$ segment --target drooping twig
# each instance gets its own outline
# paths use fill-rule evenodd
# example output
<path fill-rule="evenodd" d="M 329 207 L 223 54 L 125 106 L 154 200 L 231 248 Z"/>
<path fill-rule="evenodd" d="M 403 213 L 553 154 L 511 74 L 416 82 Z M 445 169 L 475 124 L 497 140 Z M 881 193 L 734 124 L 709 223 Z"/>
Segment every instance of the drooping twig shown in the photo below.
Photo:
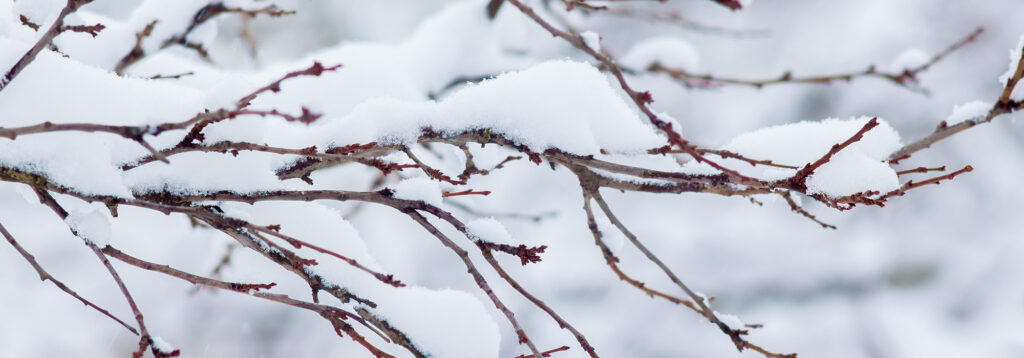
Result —
<path fill-rule="evenodd" d="M 171 357 L 179 355 L 178 351 L 168 352 L 164 352 L 160 350 L 153 344 L 153 340 L 147 328 L 141 311 L 118 273 L 98 246 L 74 228 L 69 226 L 72 233 L 82 239 L 83 243 L 94 253 L 104 266 L 117 285 L 132 311 L 139 327 L 139 334 L 140 338 L 137 351 L 133 353 L 133 358 L 140 358 L 144 355 L 147 348 L 151 348 L 153 355 L 157 357 Z M 41 202 L 48 207 L 63 220 L 67 219 L 69 214 L 46 190 L 39 187 L 33 187 Z"/>
<path fill-rule="evenodd" d="M 813 221 L 821 226 L 826 229 L 838 229 L 835 225 L 828 224 L 821 221 L 815 216 L 804 209 L 791 197 L 791 192 L 781 191 L 777 194 L 782 197 L 787 203 L 790 206 L 791 210 Z"/>
<path fill-rule="evenodd" d="M 195 275 L 172 268 L 166 265 L 157 264 L 142 260 L 120 251 L 112 247 L 108 246 L 101 250 L 104 254 L 141 269 L 157 272 L 184 280 L 195 285 L 235 292 L 308 310 L 316 313 L 327 320 L 339 330 L 343 330 L 349 333 L 350 337 L 366 348 L 377 357 L 393 357 L 374 346 L 359 335 L 352 335 L 352 327 L 343 320 L 353 319 L 376 333 L 386 341 L 388 340 L 383 334 L 377 331 L 358 315 L 335 307 L 297 300 L 286 295 L 269 293 L 260 291 L 271 287 L 275 284 L 245 284 L 222 281 Z"/>
<path fill-rule="evenodd" d="M 671 123 L 662 119 L 649 108 L 649 104 L 653 102 L 653 98 L 649 92 L 640 92 L 633 89 L 628 83 L 620 68 L 611 57 L 590 47 L 580 35 L 569 33 L 558 29 L 542 18 L 530 7 L 518 0 L 505 0 L 518 8 L 521 12 L 554 36 L 561 38 L 570 44 L 586 53 L 598 61 L 609 70 L 616 79 L 618 83 L 638 108 L 659 131 L 666 135 L 670 144 L 677 146 L 699 162 L 705 163 L 725 173 L 742 181 L 754 180 L 733 170 L 724 167 L 706 158 L 697 151 L 697 146 L 691 144 L 676 131 Z M 734 3 L 739 7 L 737 0 L 715 0 L 721 3 Z"/>
<path fill-rule="evenodd" d="M 96 310 L 120 324 L 134 334 L 138 335 L 138 331 L 120 319 L 114 316 L 108 311 L 102 308 L 82 297 L 70 288 L 43 269 L 43 267 L 36 261 L 35 257 L 22 247 L 1 223 L 0 226 L 0 232 L 7 240 L 25 259 L 35 270 L 39 276 L 41 281 L 49 281 L 61 290 L 82 302 L 83 304 Z"/>
<path fill-rule="evenodd" d="M 194 15 L 191 21 L 184 31 L 165 40 L 160 48 L 166 48 L 173 45 L 180 45 L 195 50 L 203 59 L 209 60 L 208 52 L 201 44 L 188 41 L 188 36 L 199 26 L 221 14 L 228 13 L 237 13 L 249 16 L 254 16 L 262 14 L 272 17 L 277 17 L 294 14 L 296 11 L 286 10 L 282 10 L 273 4 L 266 7 L 258 9 L 249 9 L 229 7 L 222 2 L 211 3 L 199 9 Z"/>

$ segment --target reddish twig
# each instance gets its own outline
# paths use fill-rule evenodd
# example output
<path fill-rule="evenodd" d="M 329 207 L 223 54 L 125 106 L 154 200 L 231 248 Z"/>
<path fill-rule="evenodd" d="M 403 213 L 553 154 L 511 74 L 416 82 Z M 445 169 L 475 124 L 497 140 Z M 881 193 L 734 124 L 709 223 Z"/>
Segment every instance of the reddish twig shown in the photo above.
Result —
<path fill-rule="evenodd" d="M 791 210 L 813 221 L 821 226 L 826 229 L 838 229 L 835 225 L 828 224 L 819 220 L 813 215 L 804 209 L 799 205 L 796 202 L 791 196 L 791 193 L 786 191 L 781 191 L 777 193 L 787 202 L 791 209 Z"/>
<path fill-rule="evenodd" d="M 354 267 L 370 274 L 382 282 L 395 287 L 403 287 L 407 286 L 399 280 L 395 279 L 394 275 L 380 273 L 370 269 L 358 263 L 358 261 L 335 252 L 307 242 L 284 234 L 280 233 L 280 225 L 274 225 L 266 226 L 248 225 L 250 229 L 268 234 L 286 241 L 297 249 L 307 247 L 315 251 L 335 257 L 345 262 Z"/>
<path fill-rule="evenodd" d="M 873 77 L 887 80 L 901 87 L 927 94 L 927 90 L 917 86 L 919 82 L 917 76 L 952 53 L 975 41 L 984 32 L 983 28 L 977 28 L 972 32 L 931 57 L 929 61 L 915 67 L 911 67 L 892 72 L 879 71 L 873 64 L 864 70 L 845 73 L 810 76 L 795 76 L 788 71 L 779 76 L 772 78 L 755 80 L 723 77 L 710 74 L 694 74 L 681 69 L 669 68 L 659 64 L 654 64 L 645 70 L 650 72 L 663 73 L 690 87 L 715 87 L 725 85 L 740 85 L 754 87 L 759 89 L 768 86 L 780 84 L 795 84 L 799 83 L 812 84 L 829 84 L 840 81 L 849 82 L 856 78 Z"/>
<path fill-rule="evenodd" d="M 804 185 L 808 176 L 814 173 L 815 170 L 826 163 L 836 154 L 852 144 L 862 139 L 864 134 L 879 124 L 876 116 L 867 122 L 861 129 L 845 141 L 841 143 L 833 145 L 827 153 L 814 162 L 806 164 L 803 168 L 796 172 L 790 180 L 793 183 L 800 186 Z"/>
<path fill-rule="evenodd" d="M 562 351 L 566 351 L 570 349 L 570 347 L 566 346 L 562 346 L 560 347 L 541 352 L 542 357 L 550 357 L 552 352 L 553 353 Z M 531 354 L 523 354 L 525 355 L 521 355 L 514 357 L 517 358 L 533 358 L 538 356 Z"/>
<path fill-rule="evenodd" d="M 120 319 L 114 316 L 108 311 L 102 308 L 82 297 L 73 290 L 44 270 L 40 264 L 36 261 L 35 257 L 22 247 L 1 223 L 0 225 L 0 232 L 7 240 L 25 259 L 35 270 L 39 276 L 41 281 L 50 281 L 58 288 L 81 302 L 85 305 L 94 309 L 106 316 L 117 322 L 134 334 L 138 335 L 138 331 Z"/>
<path fill-rule="evenodd" d="M 446 198 L 448 197 L 468 195 L 480 195 L 485 196 L 489 195 L 492 191 L 475 191 L 471 189 L 457 192 L 442 192 L 442 197 Z"/>
<path fill-rule="evenodd" d="M 64 20 L 70 14 L 76 11 L 82 6 L 93 1 L 91 0 L 67 0 L 66 4 L 62 9 L 51 26 L 41 37 L 4 75 L 0 80 L 0 91 L 6 88 L 13 79 L 32 62 L 42 50 L 50 44 L 53 39 L 65 31 Z"/>
<path fill-rule="evenodd" d="M 324 73 L 322 72 L 332 72 L 342 67 L 341 64 L 325 67 L 318 62 L 315 61 L 309 68 L 302 70 L 290 72 L 277 80 L 265 86 L 258 89 L 237 101 L 236 105 L 238 109 L 242 109 L 248 107 L 257 96 L 268 91 L 276 93 L 281 90 L 281 83 L 291 78 L 306 76 L 318 77 Z"/>

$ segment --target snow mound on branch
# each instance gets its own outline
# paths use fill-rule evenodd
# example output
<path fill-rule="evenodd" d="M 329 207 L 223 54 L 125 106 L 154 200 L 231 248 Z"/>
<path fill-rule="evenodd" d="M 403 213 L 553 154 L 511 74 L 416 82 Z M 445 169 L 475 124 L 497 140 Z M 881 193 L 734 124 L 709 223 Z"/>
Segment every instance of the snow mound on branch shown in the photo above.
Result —
<path fill-rule="evenodd" d="M 885 192 L 898 189 L 899 182 L 895 172 L 885 161 L 890 154 L 901 148 L 902 144 L 898 133 L 884 120 L 878 118 L 878 126 L 865 133 L 862 139 L 852 144 L 833 156 L 829 162 L 820 167 L 807 179 L 808 193 L 839 197 L 870 190 Z M 721 148 L 756 160 L 771 160 L 775 163 L 798 167 L 815 161 L 828 152 L 833 145 L 844 142 L 858 131 L 869 121 L 869 116 L 844 120 L 831 118 L 816 122 L 806 121 L 761 129 L 738 136 Z M 736 159 L 723 159 L 712 155 L 707 158 L 747 176 L 765 180 L 782 180 L 793 176 L 797 170 L 763 165 L 754 166 Z M 706 164 L 692 161 L 684 165 L 684 171 L 697 174 L 711 174 L 719 172 Z"/>
<path fill-rule="evenodd" d="M 394 189 L 394 196 L 399 199 L 423 201 L 434 206 L 440 206 L 442 202 L 442 195 L 438 183 L 426 177 L 416 177 L 401 181 Z"/>
<path fill-rule="evenodd" d="M 945 121 L 947 125 L 953 125 L 973 118 L 985 116 L 993 106 L 991 104 L 983 101 L 976 100 L 954 106 L 953 112 L 949 115 Z"/>
<path fill-rule="evenodd" d="M 86 211 L 74 211 L 70 212 L 65 221 L 69 228 L 81 238 L 90 242 L 101 248 L 107 246 L 111 239 L 112 233 L 111 224 L 108 218 L 98 209 Z"/>
<path fill-rule="evenodd" d="M 377 142 L 413 144 L 425 127 L 450 136 L 469 130 L 490 129 L 492 134 L 500 134 L 535 151 L 556 148 L 569 153 L 584 155 L 600 153 L 601 149 L 611 152 L 638 153 L 664 144 L 664 140 L 647 124 L 641 121 L 636 111 L 627 104 L 597 69 L 588 64 L 568 61 L 551 61 L 517 72 L 507 73 L 456 92 L 441 102 L 400 100 L 388 97 L 375 98 L 360 104 L 344 118 L 330 122 L 328 128 L 314 128 L 314 132 L 328 134 L 326 141 L 341 144 Z"/>
<path fill-rule="evenodd" d="M 999 78 L 1001 85 L 1005 87 L 1010 78 L 1012 77 L 1016 70 L 1020 59 L 1024 50 L 1024 34 L 1022 34 L 1016 47 L 1010 50 L 1009 55 L 1010 61 L 1008 70 L 1003 74 Z"/>
<path fill-rule="evenodd" d="M 378 306 L 374 313 L 383 317 L 391 324 L 407 332 L 413 343 L 430 355 L 437 357 L 494 357 L 499 350 L 500 340 L 499 329 L 485 305 L 477 298 L 466 292 L 454 290 L 433 290 L 416 286 L 410 286 L 399 289 L 391 290 L 386 294 L 373 297 Z M 473 339 L 466 339 L 467 336 L 453 332 L 469 333 Z"/>
<path fill-rule="evenodd" d="M 490 241 L 495 243 L 510 244 L 514 244 L 512 237 L 503 224 L 492 217 L 490 218 L 486 218 L 476 219 L 467 223 L 466 225 L 470 234 L 484 240 Z"/>
<path fill-rule="evenodd" d="M 632 47 L 621 60 L 622 64 L 636 70 L 643 70 L 654 64 L 659 64 L 668 68 L 689 71 L 696 71 L 699 63 L 699 57 L 697 52 L 689 42 L 675 37 L 656 37 L 641 42 Z"/>

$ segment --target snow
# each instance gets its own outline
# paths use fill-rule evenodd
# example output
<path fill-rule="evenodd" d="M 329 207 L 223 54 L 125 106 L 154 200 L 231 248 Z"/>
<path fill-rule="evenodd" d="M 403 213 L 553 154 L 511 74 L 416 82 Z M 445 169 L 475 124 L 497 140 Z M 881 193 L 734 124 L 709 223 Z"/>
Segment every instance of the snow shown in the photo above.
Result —
<path fill-rule="evenodd" d="M 517 244 L 507 230 L 504 225 L 493 217 L 483 218 L 473 220 L 466 223 L 466 226 L 470 234 L 484 240 L 496 243 L 507 244 Z"/>
<path fill-rule="evenodd" d="M 101 248 L 106 246 L 111 242 L 112 232 L 110 220 L 100 209 L 93 209 L 88 211 L 71 211 L 65 219 L 65 223 L 75 234 L 83 239 L 92 243 Z"/>
<path fill-rule="evenodd" d="M 871 190 L 884 193 L 899 188 L 899 182 L 895 171 L 884 162 L 891 153 L 902 147 L 899 135 L 886 120 L 878 119 L 879 124 L 865 134 L 863 138 L 832 157 L 830 161 L 817 169 L 807 180 L 808 193 L 820 193 L 834 198 Z M 827 153 L 833 145 L 844 142 L 864 126 L 870 118 L 860 117 L 847 120 L 831 118 L 820 121 L 806 121 L 764 128 L 737 136 L 721 148 L 754 159 L 772 159 L 775 163 L 798 167 L 813 162 Z M 708 158 L 726 167 L 738 171 L 744 175 L 764 180 L 780 180 L 788 178 L 795 174 L 796 170 L 760 165 L 754 166 L 736 159 L 716 159 L 715 155 Z M 717 172 L 707 164 L 691 161 L 684 166 L 684 171 L 697 174 L 707 174 Z"/>
<path fill-rule="evenodd" d="M 395 197 L 400 199 L 411 200 L 417 200 L 425 202 L 432 205 L 439 206 L 442 204 L 442 195 L 439 184 L 435 181 L 426 177 L 414 177 L 416 178 L 405 179 L 393 188 Z"/>
<path fill-rule="evenodd" d="M 734 315 L 729 314 L 725 314 L 715 311 L 714 310 L 715 315 L 724 323 L 732 329 L 735 330 L 742 330 L 747 328 L 742 320 L 738 317 Z"/>
<path fill-rule="evenodd" d="M 164 39 L 182 32 L 206 1 L 109 0 L 92 2 L 67 19 L 68 25 L 104 23 L 100 36 L 66 32 L 53 41 L 65 56 L 46 50 L 0 94 L 0 126 L 8 128 L 44 122 L 138 125 L 185 120 L 205 109 L 231 108 L 240 96 L 314 62 L 345 65 L 339 71 L 285 81 L 280 92 L 262 94 L 249 108 L 298 114 L 302 106 L 325 116 L 310 126 L 248 115 L 207 126 L 203 143 L 242 141 L 292 148 L 376 142 L 408 145 L 422 160 L 452 176 L 461 172 L 465 157 L 452 145 L 414 146 L 424 126 L 446 134 L 485 128 L 538 152 L 551 147 L 602 160 L 670 172 L 718 173 L 681 155 L 648 156 L 644 150 L 666 144 L 612 81 L 584 54 L 544 30 L 507 4 L 493 22 L 483 17 L 484 0 L 268 1 L 231 0 L 229 6 L 297 8 L 297 15 L 279 18 L 257 17 L 248 23 L 258 43 L 253 57 L 241 39 L 242 17 L 226 13 L 195 30 L 188 38 L 211 50 L 210 63 L 179 46 L 160 49 Z M 887 207 L 834 212 L 805 196 L 793 196 L 810 212 L 840 230 L 825 230 L 795 213 L 776 194 L 759 199 L 764 205 L 707 194 L 655 195 L 601 190 L 617 216 L 693 288 L 718 297 L 714 307 L 766 325 L 745 337 L 766 348 L 810 356 L 1020 356 L 1020 277 L 1024 271 L 1019 182 L 1024 155 L 1018 142 L 1021 123 L 998 119 L 918 153 L 901 168 L 971 165 L 992 175 L 965 175 L 887 202 Z M 119 167 L 149 154 L 136 143 L 113 134 L 67 132 L 0 138 L 0 165 L 36 173 L 80 193 L 129 197 L 156 190 L 189 193 L 322 189 L 372 191 L 390 186 L 401 197 L 442 204 L 441 190 L 491 190 L 491 196 L 459 196 L 443 204 L 475 235 L 498 242 L 548 245 L 543 262 L 509 273 L 586 335 L 601 356 L 737 356 L 734 346 L 697 314 L 673 310 L 622 284 L 603 261 L 586 226 L 579 184 L 567 169 L 517 160 L 462 187 L 449 187 L 408 168 L 370 188 L 380 171 L 353 163 L 313 173 L 314 185 L 279 179 L 273 172 L 298 158 L 264 153 L 189 153 L 122 172 Z M 927 71 L 931 98 L 879 81 L 854 81 L 842 85 L 767 87 L 760 91 L 724 86 L 711 91 L 686 90 L 663 76 L 626 74 L 631 87 L 656 95 L 655 111 L 694 143 L 798 167 L 813 161 L 860 129 L 867 118 L 802 122 L 798 120 L 875 113 L 889 118 L 806 180 L 811 192 L 832 196 L 897 187 L 894 170 L 883 161 L 900 146 L 900 135 L 919 139 L 944 117 L 948 124 L 982 113 L 983 102 L 959 103 L 965 99 L 993 100 L 995 70 L 981 61 L 1014 44 L 991 40 L 971 44 Z M 1020 34 L 1005 15 L 1024 11 L 1024 3 L 1008 2 L 977 7 L 970 18 L 924 0 L 901 2 L 764 2 L 757 12 L 731 13 L 711 3 L 667 2 L 656 7 L 729 28 L 766 28 L 776 35 L 751 42 L 595 13 L 550 9 L 585 34 L 589 45 L 615 55 L 630 69 L 641 70 L 652 64 L 754 79 L 789 67 L 800 73 L 839 73 L 910 47 L 939 48 L 974 26 L 971 19 L 992 19 L 986 39 L 1017 39 Z M 438 357 L 511 357 L 527 352 L 454 254 L 400 212 L 379 205 L 321 200 L 313 202 L 239 203 L 208 202 L 231 216 L 261 225 L 282 224 L 282 232 L 347 256 L 409 285 L 396 289 L 331 256 L 303 248 L 296 252 L 320 263 L 305 269 L 380 305 L 371 310 L 404 331 L 421 349 Z M 56 195 L 71 215 L 66 225 L 40 204 L 29 185 L 0 182 L 0 220 L 50 273 L 95 302 L 124 302 L 119 290 L 92 284 L 107 273 L 68 231 L 70 226 L 96 244 L 112 243 L 128 254 L 198 274 L 208 274 L 233 240 L 215 230 L 191 226 L 187 217 L 122 206 L 115 221 L 102 205 Z M 189 356 L 365 356 L 367 351 L 347 338 L 340 338 L 316 315 L 242 295 L 191 291 L 187 283 L 127 267 L 120 270 L 151 325 Z M 137 339 L 45 284 L 14 250 L 0 250 L 0 318 L 0 344 L 9 356 L 124 356 Z M 41 35 L 16 19 L 21 12 L 44 26 L 64 4 L 63 0 L 0 1 L 0 69 L 10 68 Z M 568 344 L 564 357 L 585 357 L 570 335 L 520 297 L 472 253 L 472 259 L 542 350 Z M 221 274 L 228 282 L 279 283 L 270 291 L 309 301 L 309 286 L 252 250 L 238 248 Z M 672 287 L 598 210 L 596 222 L 626 272 L 654 287 Z M 148 56 L 119 77 L 110 71 L 135 42 L 135 33 L 155 18 L 159 23 L 142 45 Z M 796 171 L 707 156 L 726 166 L 764 180 L 788 179 Z M 470 146 L 479 168 L 489 168 L 518 151 L 492 145 Z M 909 49 L 884 66 L 903 68 L 924 63 L 926 53 Z M 175 145 L 186 132 L 178 130 L 144 138 L 159 149 Z M 356 329 L 391 355 L 404 353 L 357 324 Z M 56 325 L 69 330 L 59 346 L 47 341 Z M 473 246 L 444 223 L 438 227 L 466 248 Z M 180 79 L 147 80 L 151 75 L 195 72 Z M 649 184 L 660 184 L 600 170 L 602 176 Z M 353 309 L 321 293 L 321 303 Z M 935 16 L 954 19 L 951 26 L 934 26 Z M 740 329 L 743 322 L 722 313 L 727 325 Z M 400 151 L 384 160 L 408 163 Z M 554 212 L 536 222 L 522 217 Z M 459 77 L 471 80 L 440 91 Z M 916 181 L 936 174 L 905 175 Z"/>
<path fill-rule="evenodd" d="M 986 115 L 992 109 L 992 104 L 979 100 L 969 102 L 955 105 L 951 114 L 947 117 L 945 121 L 948 125 L 952 125 L 971 119 L 977 119 Z"/>
<path fill-rule="evenodd" d="M 905 50 L 901 53 L 890 63 L 889 68 L 894 71 L 900 71 L 908 69 L 913 69 L 926 63 L 931 59 L 931 55 L 917 48 L 912 48 Z"/>
<path fill-rule="evenodd" d="M 620 62 L 627 67 L 637 70 L 643 70 L 655 64 L 659 64 L 667 68 L 688 71 L 694 71 L 698 70 L 699 59 L 698 52 L 688 41 L 675 37 L 655 37 L 641 42 L 635 45 L 621 58 Z"/>
<path fill-rule="evenodd" d="M 158 336 L 151 336 L 153 348 L 162 353 L 168 354 L 174 351 L 176 349 L 172 345 L 165 341 L 162 337 Z"/>
<path fill-rule="evenodd" d="M 1022 34 L 1016 47 L 1010 49 L 1009 54 L 1009 60 L 1010 58 L 1009 66 L 1006 72 L 999 77 L 1000 84 L 1005 87 L 1005 86 L 1009 80 L 1013 75 L 1017 69 L 1017 66 L 1020 60 L 1022 55 L 1022 51 L 1024 51 L 1024 34 Z"/>
<path fill-rule="evenodd" d="M 601 45 L 600 43 L 601 37 L 598 33 L 591 31 L 585 31 L 580 34 L 583 39 L 586 46 L 592 49 L 597 52 L 601 52 Z"/>

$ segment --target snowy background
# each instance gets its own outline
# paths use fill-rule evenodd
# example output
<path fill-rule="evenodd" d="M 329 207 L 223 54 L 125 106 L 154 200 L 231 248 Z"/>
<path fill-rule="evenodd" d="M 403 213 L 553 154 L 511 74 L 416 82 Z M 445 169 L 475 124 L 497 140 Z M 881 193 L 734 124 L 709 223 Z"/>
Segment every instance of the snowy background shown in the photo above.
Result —
<path fill-rule="evenodd" d="M 275 18 L 259 16 L 246 26 L 238 15 L 222 15 L 189 35 L 210 49 L 210 62 L 179 46 L 161 50 L 157 40 L 143 43 L 149 55 L 120 78 L 108 73 L 132 46 L 136 32 L 157 17 L 153 40 L 181 31 L 206 1 L 97 0 L 68 19 L 73 24 L 106 24 L 99 36 L 67 32 L 54 42 L 70 59 L 46 51 L 0 95 L 0 127 L 14 127 L 47 121 L 140 124 L 185 120 L 204 108 L 220 108 L 287 72 L 308 67 L 312 60 L 346 66 L 334 73 L 289 81 L 278 94 L 259 97 L 253 106 L 297 112 L 300 105 L 325 114 L 325 123 L 306 128 L 274 119 L 246 118 L 209 127 L 206 140 L 246 140 L 295 147 L 385 139 L 406 142 L 419 125 L 490 126 L 540 147 L 552 144 L 583 155 L 605 147 L 623 153 L 661 145 L 648 126 L 625 121 L 610 136 L 604 121 L 638 117 L 617 87 L 605 83 L 584 54 L 549 35 L 507 3 L 493 23 L 485 18 L 482 1 L 408 0 L 274 1 L 297 15 Z M 807 209 L 839 230 L 828 230 L 790 211 L 782 199 L 760 198 L 765 204 L 707 194 L 666 195 L 602 191 L 620 218 L 693 289 L 714 297 L 713 309 L 765 327 L 752 332 L 748 339 L 770 350 L 808 357 L 1024 357 L 1024 192 L 1019 185 L 1024 173 L 1024 123 L 1010 115 L 952 137 L 907 160 L 900 168 L 973 165 L 974 171 L 944 184 L 917 189 L 885 206 L 839 212 L 804 199 Z M 575 28 L 599 34 L 601 47 L 627 64 L 660 54 L 679 67 L 737 78 L 773 78 L 788 70 L 801 76 L 863 70 L 870 64 L 897 71 L 917 53 L 934 54 L 981 25 L 987 30 L 979 39 L 919 76 L 928 96 L 876 79 L 857 79 L 851 83 L 688 89 L 660 74 L 629 76 L 632 87 L 653 92 L 655 110 L 675 118 L 684 136 L 706 147 L 743 146 L 740 135 L 771 126 L 830 118 L 884 117 L 876 142 L 857 153 L 920 139 L 963 103 L 997 99 L 1010 50 L 1024 32 L 1024 3 L 1015 1 L 957 2 L 872 0 L 852 2 L 762 0 L 734 13 L 709 1 L 627 2 L 638 9 L 672 10 L 706 25 L 765 32 L 750 38 L 710 34 L 673 25 L 576 12 L 563 15 Z M 608 357 L 756 357 L 756 352 L 737 353 L 727 336 L 692 311 L 647 296 L 617 279 L 605 264 L 587 228 L 578 182 L 569 171 L 519 160 L 490 175 L 473 178 L 466 187 L 493 194 L 445 199 L 442 206 L 468 221 L 506 212 L 542 216 L 538 222 L 496 215 L 509 235 L 488 219 L 474 224 L 487 238 L 549 247 L 541 263 L 520 267 L 516 258 L 500 257 L 507 270 L 587 336 L 600 355 Z M 281 224 L 286 233 L 338 249 L 411 285 L 394 290 L 342 265 L 321 264 L 317 270 L 366 294 L 424 349 L 439 357 L 509 357 L 528 352 L 452 254 L 416 224 L 388 207 L 319 203 L 225 204 L 227 213 L 262 224 Z M 186 282 L 115 263 L 144 312 L 150 330 L 190 357 L 365 356 L 366 351 L 312 313 L 229 292 L 195 291 Z M 134 190 L 309 188 L 299 180 L 278 181 L 272 172 L 284 159 L 260 155 L 187 154 L 121 174 L 113 165 L 147 154 L 140 146 L 108 134 L 59 133 L 0 139 L 0 164 L 37 170 L 83 191 L 123 196 Z M 7 357 L 127 356 L 138 340 L 121 327 L 44 282 L 12 248 L 0 244 L 0 355 Z M 73 214 L 67 222 L 135 256 L 203 275 L 215 266 L 233 240 L 218 232 L 190 227 L 188 218 L 123 207 L 113 220 L 103 207 L 61 197 Z M 121 318 L 131 317 L 119 291 L 93 256 L 23 184 L 0 183 L 0 220 L 52 275 Z M 44 24 L 62 8 L 62 0 L 0 0 L 0 68 L 8 69 L 40 36 L 17 20 L 20 13 Z M 554 357 L 585 357 L 567 332 L 489 273 L 488 278 L 540 348 L 574 347 Z M 309 288 L 255 254 L 239 248 L 223 273 L 224 280 L 279 283 L 274 290 L 307 300 Z M 603 219 L 598 222 L 628 272 L 654 287 L 671 290 L 670 283 Z M 349 165 L 313 174 L 316 189 L 369 190 L 375 170 Z M 392 176 L 384 184 L 406 197 L 438 202 L 436 181 Z M 441 158 L 424 151 L 419 157 L 457 174 L 463 159 L 456 149 L 440 147 Z M 493 75 L 522 70 L 461 91 L 441 91 L 452 79 Z M 475 152 L 482 168 L 496 163 L 512 152 L 494 149 Z M 770 148 L 832 142 L 809 134 Z M 673 50 L 665 55 L 652 48 L 629 49 L 652 37 Z M 146 80 L 150 75 L 195 72 L 178 80 Z M 588 138 L 575 138 L 565 127 L 591 126 Z M 155 146 L 172 146 L 180 136 L 153 138 Z M 251 25 L 255 51 L 238 34 Z M 261 7 L 268 2 L 232 1 L 238 6 Z M 887 187 L 885 177 L 862 185 Z M 406 354 L 399 347 L 383 345 L 390 354 Z M 547 123 L 550 118 L 569 118 L 574 123 Z"/>

